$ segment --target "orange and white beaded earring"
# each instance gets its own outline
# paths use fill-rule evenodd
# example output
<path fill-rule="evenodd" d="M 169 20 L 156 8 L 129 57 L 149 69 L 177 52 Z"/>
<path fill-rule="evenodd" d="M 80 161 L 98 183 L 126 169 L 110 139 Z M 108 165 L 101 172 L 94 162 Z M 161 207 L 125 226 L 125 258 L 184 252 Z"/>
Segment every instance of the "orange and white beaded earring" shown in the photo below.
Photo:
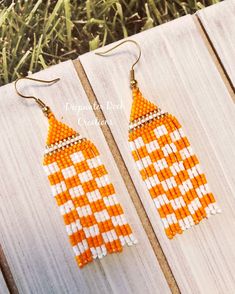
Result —
<path fill-rule="evenodd" d="M 15 88 L 17 92 L 21 97 L 34 99 L 41 108 L 43 112 L 48 119 L 49 125 L 49 129 L 44 156 L 43 165 L 51 186 L 52 194 L 56 201 L 64 220 L 69 239 L 74 251 L 78 265 L 82 267 L 97 258 L 100 259 L 109 253 L 120 252 L 125 244 L 130 245 L 136 244 L 137 242 L 125 217 L 124 212 L 116 197 L 114 186 L 109 179 L 107 171 L 101 160 L 99 152 L 93 143 L 65 124 L 57 120 L 47 105 L 41 100 L 33 96 L 25 96 L 18 91 L 16 86 L 19 79 L 26 79 L 38 82 L 51 83 L 56 83 L 59 79 L 48 81 L 25 77 L 18 79 L 15 83 Z"/>
<path fill-rule="evenodd" d="M 132 90 L 133 99 L 130 118 L 129 129 L 129 141 L 132 154 L 142 178 L 146 185 L 158 211 L 167 237 L 171 240 L 177 233 L 181 234 L 184 230 L 188 229 L 199 223 L 202 219 L 207 218 L 221 211 L 217 204 L 213 195 L 210 190 L 205 176 L 201 170 L 197 156 L 194 153 L 187 138 L 184 133 L 180 124 L 174 116 L 168 113 L 163 111 L 157 106 L 143 97 L 137 85 L 134 72 L 134 67 L 140 59 L 141 55 L 141 48 L 137 42 L 129 39 L 124 41 L 104 52 L 99 52 L 95 54 L 102 56 L 123 44 L 127 42 L 134 43 L 140 51 L 137 59 L 131 68 L 130 75 L 130 83 Z"/>

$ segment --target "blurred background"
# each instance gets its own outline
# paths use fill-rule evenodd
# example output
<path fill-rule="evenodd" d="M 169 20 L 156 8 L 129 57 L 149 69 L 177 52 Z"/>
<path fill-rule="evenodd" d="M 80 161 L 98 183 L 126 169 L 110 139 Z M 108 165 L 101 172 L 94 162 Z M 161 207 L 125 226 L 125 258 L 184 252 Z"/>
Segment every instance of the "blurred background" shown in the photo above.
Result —
<path fill-rule="evenodd" d="M 186 14 L 194 14 L 197 10 L 216 3 L 221 0 L 208 0 L 204 1 L 186 0 L 185 1 L 175 0 L 170 1 L 164 0 L 118 0 L 98 0 L 74 1 L 70 0 L 46 1 L 41 0 L 37 1 L 24 0 L 14 1 L 0 1 L 0 86 L 8 83 L 20 76 L 24 76 L 38 71 L 51 65 L 70 59 L 75 59 L 79 55 L 107 44 L 148 29 Z"/>

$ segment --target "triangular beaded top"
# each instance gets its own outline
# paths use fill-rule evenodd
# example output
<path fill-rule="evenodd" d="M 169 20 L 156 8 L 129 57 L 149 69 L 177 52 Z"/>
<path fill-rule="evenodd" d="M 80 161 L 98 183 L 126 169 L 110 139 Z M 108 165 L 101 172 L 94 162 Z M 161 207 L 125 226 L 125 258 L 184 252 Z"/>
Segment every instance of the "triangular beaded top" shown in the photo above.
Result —
<path fill-rule="evenodd" d="M 139 88 L 133 88 L 133 100 L 132 105 L 130 118 L 130 122 L 132 122 L 154 111 L 154 110 L 158 110 L 158 107 L 154 104 L 143 97 L 142 93 L 140 92 Z"/>
<path fill-rule="evenodd" d="M 167 114 L 167 113 L 161 111 L 161 110 L 158 106 L 144 98 L 142 94 L 139 89 L 140 88 L 134 87 L 132 91 L 133 97 L 130 119 L 129 127 L 129 131 L 131 131 L 134 129 L 138 128 L 143 124 L 147 123 L 152 120 L 154 119 L 158 119 Z"/>
<path fill-rule="evenodd" d="M 47 139 L 46 143 L 48 146 L 59 142 L 59 141 L 63 141 L 63 140 L 73 136 L 73 135 L 77 135 L 77 132 L 65 124 L 61 122 L 56 119 L 53 113 L 50 113 L 48 117 L 49 127 Z"/>
<path fill-rule="evenodd" d="M 86 138 L 82 138 L 76 131 L 65 124 L 61 122 L 56 119 L 53 113 L 49 113 L 48 117 L 49 127 L 46 145 L 45 155 L 50 155 L 60 150 L 68 147 L 78 143 Z"/>

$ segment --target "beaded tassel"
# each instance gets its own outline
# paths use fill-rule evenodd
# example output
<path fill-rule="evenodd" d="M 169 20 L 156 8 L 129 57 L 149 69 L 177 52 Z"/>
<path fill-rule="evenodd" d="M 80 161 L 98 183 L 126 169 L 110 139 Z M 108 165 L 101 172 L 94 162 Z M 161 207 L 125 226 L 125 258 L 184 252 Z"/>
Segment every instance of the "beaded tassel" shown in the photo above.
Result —
<path fill-rule="evenodd" d="M 121 252 L 124 244 L 132 245 L 137 242 L 128 223 L 127 222 L 123 210 L 116 197 L 114 187 L 110 181 L 105 167 L 102 163 L 98 151 L 92 142 L 82 137 L 72 129 L 64 124 L 56 120 L 51 111 L 48 115 L 49 125 L 49 130 L 43 164 L 51 186 L 52 194 L 56 201 L 62 214 L 71 245 L 72 245 L 79 268 L 83 266 L 94 259 L 103 257 L 108 253 Z"/>
<path fill-rule="evenodd" d="M 184 134 L 180 124 L 177 119 L 170 114 L 163 112 L 155 105 L 144 98 L 138 88 L 134 85 L 133 90 L 133 100 L 129 128 L 129 140 L 132 153 L 134 159 L 140 172 L 142 178 L 146 185 L 158 211 L 167 237 L 171 240 L 177 233 L 181 234 L 185 230 L 197 224 L 203 219 L 220 212 L 220 210 L 209 187 L 205 176 L 201 170 L 198 160 L 192 149 L 188 140 Z"/>

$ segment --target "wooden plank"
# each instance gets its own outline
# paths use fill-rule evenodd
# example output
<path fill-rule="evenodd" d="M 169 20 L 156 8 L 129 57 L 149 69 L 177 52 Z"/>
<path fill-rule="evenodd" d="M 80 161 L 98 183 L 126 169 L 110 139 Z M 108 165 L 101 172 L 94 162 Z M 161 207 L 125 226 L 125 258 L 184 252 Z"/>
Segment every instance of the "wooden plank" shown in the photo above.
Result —
<path fill-rule="evenodd" d="M 142 57 L 136 68 L 136 76 L 141 90 L 145 97 L 155 102 L 164 110 L 171 112 L 179 118 L 200 159 L 212 188 L 224 213 L 204 222 L 198 226 L 171 241 L 166 238 L 158 215 L 147 191 L 140 179 L 139 173 L 131 156 L 127 139 L 129 118 L 131 105 L 131 92 L 129 86 L 129 73 L 130 67 L 137 54 L 136 47 L 132 44 L 126 44 L 108 57 L 97 56 L 92 52 L 81 56 L 80 60 L 99 103 L 104 106 L 103 111 L 124 160 L 158 238 L 182 293 L 234 293 L 235 279 L 233 272 L 235 261 L 233 246 L 235 239 L 235 215 L 234 210 L 235 200 L 232 192 L 235 188 L 235 167 L 234 163 L 235 157 L 234 145 L 235 141 L 235 134 L 234 130 L 235 122 L 234 107 L 232 101 L 220 75 L 191 16 L 187 16 L 174 21 L 152 29 L 134 36 L 130 39 L 137 40 L 142 49 Z M 107 108 L 107 103 L 121 105 L 120 109 L 115 110 Z"/>
<path fill-rule="evenodd" d="M 35 75 L 36 78 L 51 79 L 57 77 L 61 78 L 60 82 L 51 86 L 36 85 L 28 81 L 20 82 L 25 85 L 24 92 L 38 96 L 50 105 L 57 116 L 79 130 L 81 134 L 91 139 L 97 146 L 101 152 L 101 156 L 108 169 L 128 218 L 139 241 L 138 245 L 131 248 L 125 248 L 123 253 L 109 256 L 100 261 L 94 262 L 81 270 L 77 266 L 70 246 L 67 237 L 62 219 L 52 198 L 48 182 L 41 165 L 41 161 L 47 129 L 47 122 L 37 105 L 33 101 L 23 100 L 16 94 L 12 83 L 0 89 L 1 111 L 0 119 L 1 129 L 0 160 L 1 172 L 0 183 L 1 187 L 0 204 L 0 219 L 1 243 L 20 293 L 144 293 L 171 293 L 161 270 L 149 241 L 146 236 L 128 193 L 99 127 L 95 123 L 95 117 L 78 78 L 72 62 L 70 61 L 50 68 Z M 78 107 L 86 109 L 82 111 L 77 111 Z"/>
<path fill-rule="evenodd" d="M 235 88 L 235 58 L 234 60 L 235 52 L 235 0 L 227 0 L 197 12 L 197 16 L 198 16 L 219 58 L 234 88 Z"/>
<path fill-rule="evenodd" d="M 121 175 L 124 181 L 128 191 L 144 229 L 147 234 L 149 240 L 156 255 L 163 273 L 166 279 L 171 290 L 175 294 L 179 294 L 180 292 L 177 284 L 162 249 L 153 229 L 142 203 L 136 191 L 136 189 L 131 178 L 123 160 L 117 145 L 109 128 L 107 124 L 101 124 L 100 126 L 117 165 Z M 103 113 L 99 107 L 94 106 L 99 105 L 97 100 L 93 92 L 84 70 L 79 60 L 78 59 L 73 61 L 75 67 L 85 92 L 88 98 L 90 103 L 93 107 L 94 112 L 98 121 L 102 122 L 106 121 Z"/>
<path fill-rule="evenodd" d="M 0 272 L 0 293 L 2 294 L 6 294 L 10 293 L 8 289 L 5 281 L 1 271 Z"/>

